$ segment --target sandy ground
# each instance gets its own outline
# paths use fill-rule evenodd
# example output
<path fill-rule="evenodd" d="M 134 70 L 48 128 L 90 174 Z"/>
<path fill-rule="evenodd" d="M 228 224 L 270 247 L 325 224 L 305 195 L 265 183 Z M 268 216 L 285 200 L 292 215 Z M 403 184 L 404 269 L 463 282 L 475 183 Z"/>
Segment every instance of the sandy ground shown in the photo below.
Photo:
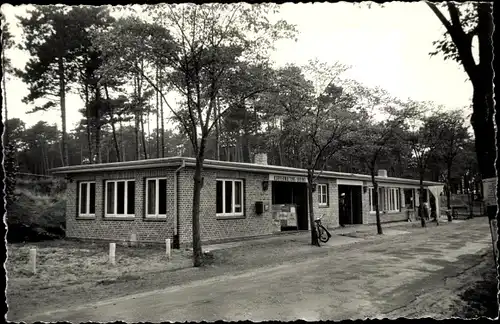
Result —
<path fill-rule="evenodd" d="M 92 321 L 103 322 L 120 320 L 128 322 L 244 320 L 332 320 L 373 318 L 422 317 L 449 318 L 462 306 L 459 294 L 477 280 L 480 272 L 493 265 L 489 252 L 491 244 L 487 218 L 478 218 L 465 222 L 435 225 L 423 229 L 411 224 L 393 228 L 393 235 L 375 236 L 365 235 L 362 239 L 335 234 L 330 243 L 320 248 L 309 246 L 307 235 L 297 235 L 279 240 L 250 242 L 233 248 L 213 251 L 213 263 L 203 269 L 190 269 L 168 273 L 159 273 L 108 285 L 107 291 L 91 286 L 83 293 L 70 296 L 61 293 L 50 303 L 36 307 L 12 304 L 17 312 L 8 313 L 8 319 L 18 321 Z"/>

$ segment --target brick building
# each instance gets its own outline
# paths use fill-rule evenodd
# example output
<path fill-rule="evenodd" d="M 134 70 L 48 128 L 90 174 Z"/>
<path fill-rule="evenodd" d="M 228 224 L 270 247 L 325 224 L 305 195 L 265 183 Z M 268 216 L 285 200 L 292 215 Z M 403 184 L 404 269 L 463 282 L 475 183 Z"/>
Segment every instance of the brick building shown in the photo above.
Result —
<path fill-rule="evenodd" d="M 67 182 L 66 234 L 68 238 L 123 241 L 136 240 L 140 242 L 163 242 L 168 238 L 173 239 L 174 246 L 190 244 L 192 236 L 192 202 L 195 159 L 182 157 L 167 158 L 100 164 L 71 166 L 53 169 L 53 174 L 66 176 Z M 288 230 L 308 230 L 307 187 L 306 170 L 279 166 L 268 165 L 264 153 L 255 156 L 255 163 L 239 163 L 223 161 L 206 160 L 204 164 L 200 214 L 201 237 L 203 242 L 215 242 L 255 236 L 268 235 Z M 323 216 L 322 223 L 331 228 L 344 224 L 375 223 L 370 176 L 366 175 L 324 171 L 318 178 L 312 201 L 315 216 Z M 419 184 L 417 180 L 388 177 L 381 169 L 378 178 L 382 222 L 407 220 L 409 211 L 415 210 Z M 423 182 L 426 188 L 442 188 L 441 183 Z M 426 200 L 430 196 L 427 189 L 424 193 Z M 434 196 L 440 191 L 432 190 Z"/>

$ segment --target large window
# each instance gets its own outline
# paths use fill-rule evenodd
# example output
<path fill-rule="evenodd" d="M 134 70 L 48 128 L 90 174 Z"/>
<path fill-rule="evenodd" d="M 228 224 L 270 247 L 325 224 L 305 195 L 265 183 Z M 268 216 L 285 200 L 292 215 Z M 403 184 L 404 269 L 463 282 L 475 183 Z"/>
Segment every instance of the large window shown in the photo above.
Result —
<path fill-rule="evenodd" d="M 400 211 L 400 188 L 389 188 L 379 187 L 379 196 L 378 194 L 379 210 L 382 211 Z M 373 188 L 369 188 L 369 196 L 370 212 L 375 212 L 375 205 L 373 193 Z"/>
<path fill-rule="evenodd" d="M 105 199 L 106 213 L 104 214 L 108 217 L 127 217 L 134 216 L 135 212 L 135 180 L 113 180 L 111 181 L 106 181 L 105 192 L 106 192 Z"/>
<path fill-rule="evenodd" d="M 220 179 L 216 179 L 216 212 L 217 216 L 243 216 L 243 180 Z"/>
<path fill-rule="evenodd" d="M 328 204 L 328 185 L 326 184 L 318 184 L 317 186 L 318 196 L 318 200 L 319 206 L 327 206 Z"/>
<path fill-rule="evenodd" d="M 95 216 L 95 202 L 96 186 L 95 182 L 79 182 L 79 194 L 78 192 L 79 199 L 79 216 L 85 216 L 90 217 Z"/>
<path fill-rule="evenodd" d="M 166 201 L 167 197 L 167 182 L 166 178 L 150 178 L 146 180 L 146 218 L 165 218 L 167 213 L 167 205 Z"/>

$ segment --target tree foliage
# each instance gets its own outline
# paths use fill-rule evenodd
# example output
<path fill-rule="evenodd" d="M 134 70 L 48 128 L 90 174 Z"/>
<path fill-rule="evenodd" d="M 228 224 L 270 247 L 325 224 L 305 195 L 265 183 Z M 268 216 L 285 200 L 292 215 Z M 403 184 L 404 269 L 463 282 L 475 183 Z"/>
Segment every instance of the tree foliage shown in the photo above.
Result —
<path fill-rule="evenodd" d="M 443 54 L 444 58 L 454 60 L 460 63 L 464 69 L 473 87 L 472 110 L 471 123 L 474 130 L 478 164 L 483 178 L 495 177 L 494 163 L 496 154 L 495 143 L 495 134 L 493 120 L 494 111 L 493 94 L 493 69 L 492 65 L 493 55 L 493 26 L 492 3 L 488 2 L 466 3 L 459 4 L 450 1 L 445 4 L 449 15 L 449 20 L 443 14 L 444 8 L 440 9 L 438 5 L 430 2 L 425 2 L 447 30 L 441 39 L 434 42 L 437 50 L 430 55 Z M 473 46 L 473 39 L 477 39 L 477 49 Z M 478 62 L 474 60 L 474 53 L 477 50 Z"/>

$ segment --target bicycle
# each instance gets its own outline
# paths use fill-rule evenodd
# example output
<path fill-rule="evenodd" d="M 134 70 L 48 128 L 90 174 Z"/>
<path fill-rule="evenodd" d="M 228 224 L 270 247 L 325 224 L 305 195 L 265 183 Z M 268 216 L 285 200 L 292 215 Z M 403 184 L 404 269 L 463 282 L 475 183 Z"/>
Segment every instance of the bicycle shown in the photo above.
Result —
<path fill-rule="evenodd" d="M 332 236 L 326 228 L 321 224 L 321 219 L 325 216 L 323 215 L 315 220 L 317 235 L 318 233 L 318 239 L 323 243 L 327 243 L 331 236 Z"/>

